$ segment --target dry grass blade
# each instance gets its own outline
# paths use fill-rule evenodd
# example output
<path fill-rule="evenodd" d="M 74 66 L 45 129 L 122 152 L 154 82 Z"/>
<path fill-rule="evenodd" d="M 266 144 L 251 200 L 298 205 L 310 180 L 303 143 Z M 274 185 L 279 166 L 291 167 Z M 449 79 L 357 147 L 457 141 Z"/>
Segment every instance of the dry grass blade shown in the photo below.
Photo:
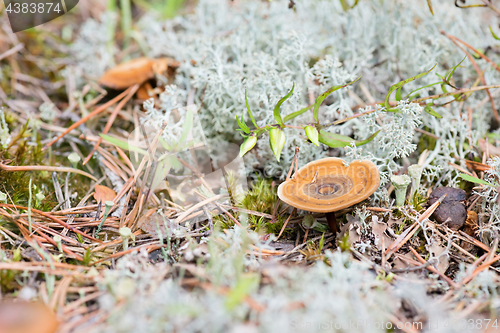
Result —
<path fill-rule="evenodd" d="M 178 224 L 184 222 L 187 216 L 191 215 L 190 214 L 206 205 L 222 198 L 226 196 L 226 194 L 219 194 L 202 201 L 198 203 L 191 207 L 176 218 L 174 222 Z"/>
<path fill-rule="evenodd" d="M 446 193 L 437 201 L 432 205 L 418 218 L 418 222 L 414 222 L 411 226 L 396 239 L 387 249 L 385 253 L 386 256 L 389 256 L 399 250 L 415 233 L 420 227 L 418 223 L 421 222 L 432 215 L 432 214 L 437 208 L 442 201 L 446 198 Z"/>
<path fill-rule="evenodd" d="M 466 284 L 469 282 L 481 272 L 487 269 L 494 263 L 499 260 L 500 260 L 500 255 L 496 255 L 491 259 L 485 262 L 475 269 L 471 275 L 466 278 L 462 281 L 462 284 Z"/>
<path fill-rule="evenodd" d="M 67 167 L 44 166 L 10 166 L 3 164 L 5 163 L 0 162 L 0 169 L 11 172 L 14 171 L 42 171 L 63 172 L 74 173 L 82 175 L 91 179 L 97 182 L 97 178 L 81 170 L 73 168 Z"/>
<path fill-rule="evenodd" d="M 123 251 L 118 252 L 110 256 L 92 263 L 93 266 L 113 258 L 117 258 L 129 253 L 131 253 L 135 251 L 138 251 L 143 248 L 149 253 L 150 252 L 159 249 L 167 246 L 163 244 L 154 244 L 152 245 L 146 245 L 133 248 Z"/>
<path fill-rule="evenodd" d="M 90 252 L 97 252 L 102 250 L 108 247 L 120 244 L 122 241 L 121 237 L 116 239 L 105 243 L 91 250 L 93 251 Z M 140 230 L 138 230 L 133 233 L 134 236 L 137 236 L 143 232 Z"/>
<path fill-rule="evenodd" d="M 102 243 L 102 241 L 91 236 L 77 229 L 70 225 L 69 225 L 60 219 L 52 215 L 42 211 L 32 208 L 31 207 L 31 211 L 42 216 L 51 220 L 80 235 L 86 238 L 94 241 L 100 243 Z M 28 210 L 28 208 L 26 207 L 9 204 L 0 204 L 0 207 L 5 207 L 19 209 Z"/>
<path fill-rule="evenodd" d="M 59 140 L 71 131 L 87 121 L 93 117 L 106 110 L 107 108 L 123 98 L 128 94 L 132 87 L 130 87 L 119 95 L 106 103 L 98 107 L 93 111 L 73 124 L 69 127 L 60 135 L 45 146 L 44 145 L 43 151 L 49 147 Z"/>
<path fill-rule="evenodd" d="M 281 229 L 279 234 L 276 239 L 277 241 L 283 233 L 291 218 L 296 212 L 297 210 L 295 207 L 292 212 L 287 219 L 283 225 L 282 229 Z"/>
<path fill-rule="evenodd" d="M 455 289 L 459 289 L 460 285 L 455 282 L 432 266 L 427 266 L 426 269 L 436 274 L 437 274 L 451 286 Z M 427 264 L 427 261 L 424 259 L 410 246 L 409 248 L 410 250 L 421 264 Z"/>
<path fill-rule="evenodd" d="M 468 241 L 484 250 L 488 252 L 492 251 L 491 250 L 488 246 L 483 243 L 472 237 L 460 230 L 459 232 L 461 236 L 462 236 Z"/>
<path fill-rule="evenodd" d="M 111 114 L 108 120 L 102 133 L 103 134 L 107 134 L 111 128 L 112 125 L 118 114 L 118 113 L 124 106 L 132 97 L 135 93 L 139 87 L 139 86 L 140 85 L 136 84 L 134 85 L 128 89 L 128 94 L 120 101 Z M 102 137 L 100 137 L 87 157 L 83 162 L 82 164 L 85 165 L 90 159 L 95 151 L 102 141 Z"/>

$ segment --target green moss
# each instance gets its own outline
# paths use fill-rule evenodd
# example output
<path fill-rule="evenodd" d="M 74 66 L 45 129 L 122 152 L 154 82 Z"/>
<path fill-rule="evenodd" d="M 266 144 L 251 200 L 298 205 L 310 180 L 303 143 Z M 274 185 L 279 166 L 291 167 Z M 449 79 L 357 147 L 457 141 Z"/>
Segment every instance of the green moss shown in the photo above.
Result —
<path fill-rule="evenodd" d="M 421 135 L 417 147 L 419 154 L 419 155 L 425 150 L 432 151 L 435 149 L 437 140 L 434 138 L 427 135 Z M 426 126 L 425 125 L 422 129 L 428 132 L 432 133 L 432 129 Z"/>
<path fill-rule="evenodd" d="M 2 293 L 10 292 L 18 289 L 20 285 L 16 282 L 16 278 L 21 275 L 21 271 L 15 270 L 0 270 L 0 286 Z M 0 262 L 19 262 L 21 259 L 21 250 L 22 249 L 18 248 L 10 254 L 7 252 L 0 251 Z"/>
<path fill-rule="evenodd" d="M 273 183 L 269 180 L 259 178 L 252 184 L 251 188 L 247 193 L 241 204 L 241 207 L 246 209 L 268 214 L 272 214 L 278 199 L 276 186 L 273 186 Z"/>
<path fill-rule="evenodd" d="M 278 201 L 277 190 L 272 181 L 267 179 L 258 178 L 251 186 L 251 188 L 245 195 L 238 207 L 253 211 L 272 215 L 275 207 Z M 272 221 L 263 217 L 249 214 L 248 217 L 248 223 L 251 229 L 258 232 L 279 234 L 288 215 L 284 215 L 278 216 L 277 220 Z M 233 226 L 234 222 L 224 214 L 221 214 L 213 217 L 214 225 L 217 225 L 222 228 L 229 228 Z M 235 211 L 231 214 L 238 220 L 240 213 Z M 287 230 L 284 235 L 292 233 L 292 230 Z"/>
<path fill-rule="evenodd" d="M 10 196 L 8 203 L 13 203 L 17 205 L 24 206 L 28 206 L 29 190 L 29 180 L 32 179 L 32 183 L 36 185 L 39 189 L 43 187 L 49 188 L 53 188 L 51 177 L 48 172 L 12 171 L 6 171 L 0 170 L 0 182 L 2 186 L 0 190 L 6 193 Z M 12 140 L 10 149 L 0 149 L 0 160 L 10 160 L 9 166 L 18 166 L 41 165 L 43 160 L 44 154 L 42 151 L 42 145 L 39 136 L 35 145 L 29 145 L 28 143 L 31 136 L 28 130 L 28 124 L 26 123 L 19 132 Z M 57 205 L 54 194 L 48 195 L 37 205 L 32 207 L 43 210 L 48 211 Z"/>
<path fill-rule="evenodd" d="M 421 212 L 425 209 L 424 204 L 426 203 L 427 199 L 427 198 L 417 191 L 414 195 L 412 199 L 411 198 L 411 203 L 415 210 L 419 211 L 417 212 Z"/>
<path fill-rule="evenodd" d="M 32 184 L 31 189 L 32 194 L 31 203 L 31 208 L 38 209 L 44 211 L 49 211 L 56 207 L 58 203 L 55 194 L 51 172 L 45 171 L 8 171 L 0 170 L 0 191 L 7 193 L 7 203 L 26 207 L 29 205 L 30 179 Z M 51 164 L 48 160 L 48 154 L 42 150 L 42 145 L 40 133 L 33 133 L 30 129 L 30 122 L 22 123 L 11 113 L 6 113 L 6 121 L 9 127 L 12 139 L 8 147 L 4 148 L 0 147 L 0 160 L 11 166 L 59 165 L 69 166 L 69 162 L 63 154 L 59 155 L 52 155 L 54 161 Z M 69 188 L 71 193 L 77 192 L 80 197 L 89 189 L 89 180 L 82 176 L 76 176 L 72 175 L 69 179 L 70 181 Z M 19 230 L 12 221 L 9 221 L 4 218 L 0 218 L 0 222 L 6 228 L 18 234 Z M 66 173 L 57 175 L 60 176 L 59 182 L 63 187 L 66 177 Z M 39 193 L 43 194 L 44 198 L 40 200 L 35 197 Z M 13 129 L 19 128 L 15 134 Z"/>

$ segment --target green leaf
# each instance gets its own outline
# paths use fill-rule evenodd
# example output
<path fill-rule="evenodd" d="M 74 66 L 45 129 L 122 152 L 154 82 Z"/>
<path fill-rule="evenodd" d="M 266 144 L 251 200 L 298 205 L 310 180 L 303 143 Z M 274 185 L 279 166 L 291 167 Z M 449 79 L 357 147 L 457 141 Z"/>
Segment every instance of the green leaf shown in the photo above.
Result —
<path fill-rule="evenodd" d="M 424 111 L 433 116 L 439 119 L 443 118 L 440 114 L 433 110 L 431 106 L 432 106 L 432 103 L 429 103 L 425 106 Z"/>
<path fill-rule="evenodd" d="M 370 136 L 366 139 L 357 141 L 350 137 L 334 133 L 328 132 L 322 129 L 319 133 L 319 142 L 320 142 L 330 147 L 335 148 L 341 148 L 350 145 L 352 141 L 357 146 L 363 145 L 373 140 L 380 131 L 380 130 L 376 132 Z"/>
<path fill-rule="evenodd" d="M 401 88 L 403 87 L 399 87 L 396 92 L 395 99 L 396 97 L 396 101 L 401 101 L 402 99 L 401 92 Z"/>
<path fill-rule="evenodd" d="M 298 116 L 304 113 L 310 109 L 313 105 L 308 105 L 308 106 L 298 111 L 294 112 L 290 114 L 289 114 L 283 118 L 283 122 L 287 122 L 289 120 L 293 119 Z"/>
<path fill-rule="evenodd" d="M 153 178 L 151 182 L 150 188 L 155 189 L 159 187 L 161 183 L 163 183 L 173 165 L 179 163 L 175 155 L 164 155 L 158 160 L 154 173 Z"/>
<path fill-rule="evenodd" d="M 115 138 L 105 134 L 99 134 L 100 137 L 104 140 L 122 149 L 139 153 L 143 155 L 148 155 L 147 151 L 144 150 L 138 147 L 133 146 L 128 144 L 128 142 Z"/>
<path fill-rule="evenodd" d="M 389 101 L 390 96 L 393 92 L 406 84 L 426 75 L 434 69 L 437 65 L 437 62 L 431 69 L 425 72 L 419 74 L 410 78 L 409 78 L 391 86 L 385 98 L 384 102 L 384 106 L 385 106 L 387 111 L 394 111 L 394 109 L 391 109 Z"/>
<path fill-rule="evenodd" d="M 452 85 L 451 84 L 449 81 L 453 75 L 455 71 L 461 63 L 465 60 L 467 56 L 465 56 L 460 62 L 449 70 L 445 76 L 445 80 L 448 85 Z"/>
<path fill-rule="evenodd" d="M 444 83 L 441 84 L 441 89 L 443 93 L 448 93 L 447 89 L 446 88 L 446 84 Z"/>
<path fill-rule="evenodd" d="M 284 123 L 281 117 L 280 112 L 280 107 L 292 94 L 294 90 L 294 84 L 293 82 L 292 88 L 289 93 L 279 100 L 274 109 L 274 117 L 276 121 L 279 125 L 283 125 Z"/>
<path fill-rule="evenodd" d="M 192 130 L 193 126 L 193 109 L 192 107 L 188 107 L 186 113 L 181 136 L 175 147 L 177 150 L 181 150 L 186 141 L 190 131 Z"/>
<path fill-rule="evenodd" d="M 490 25 L 489 28 L 492 35 L 496 40 L 500 40 L 500 39 L 493 31 Z"/>
<path fill-rule="evenodd" d="M 257 289 L 260 283 L 260 275 L 256 273 L 247 273 L 242 275 L 238 280 L 234 286 L 228 293 L 225 300 L 225 304 L 228 310 L 232 310 L 242 302 L 249 294 Z"/>
<path fill-rule="evenodd" d="M 459 176 L 463 179 L 470 182 L 475 183 L 481 184 L 494 187 L 497 186 L 486 181 L 480 179 L 476 177 L 471 176 L 466 174 L 460 173 Z"/>
<path fill-rule="evenodd" d="M 246 107 L 250 118 L 253 124 L 256 128 L 259 128 L 255 119 L 250 109 L 247 97 L 247 92 L 245 89 L 245 97 Z"/>
<path fill-rule="evenodd" d="M 251 133 L 250 132 L 250 130 L 243 120 L 243 117 L 241 122 L 239 118 L 236 114 L 236 120 L 241 130 L 247 134 Z"/>
<path fill-rule="evenodd" d="M 332 87 L 328 90 L 317 97 L 315 102 L 314 105 L 313 115 L 316 122 L 319 122 L 318 117 L 318 115 L 319 107 L 322 103 L 329 95 L 335 91 L 348 86 L 354 83 L 360 79 L 361 75 L 357 78 L 357 79 L 349 83 L 342 85 L 334 86 Z"/>
<path fill-rule="evenodd" d="M 325 241 L 325 234 L 324 232 L 319 242 L 319 250 L 321 251 L 323 249 Z"/>
<path fill-rule="evenodd" d="M 405 98 L 409 100 L 411 100 L 419 95 L 420 94 L 414 94 L 418 91 L 435 85 L 441 84 L 441 82 L 437 82 L 430 84 L 416 89 L 409 93 Z M 437 75 L 442 78 L 438 73 Z"/>
<path fill-rule="evenodd" d="M 159 142 L 166 151 L 172 151 L 175 149 L 168 143 L 167 142 L 167 141 L 160 136 L 159 138 Z"/>

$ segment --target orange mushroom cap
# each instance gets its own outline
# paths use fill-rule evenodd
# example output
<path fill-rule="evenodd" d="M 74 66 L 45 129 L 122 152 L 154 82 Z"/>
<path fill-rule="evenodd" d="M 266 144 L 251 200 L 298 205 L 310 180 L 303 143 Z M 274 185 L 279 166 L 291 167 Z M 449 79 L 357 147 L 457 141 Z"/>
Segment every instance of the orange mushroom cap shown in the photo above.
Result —
<path fill-rule="evenodd" d="M 330 157 L 311 162 L 302 167 L 293 178 L 280 184 L 278 188 L 278 195 L 281 200 L 294 207 L 307 211 L 325 213 L 337 211 L 351 206 L 364 200 L 374 193 L 380 183 L 380 178 L 378 170 L 374 163 L 368 160 L 358 160 L 351 162 L 349 166 L 345 166 L 345 161 L 339 158 Z"/>

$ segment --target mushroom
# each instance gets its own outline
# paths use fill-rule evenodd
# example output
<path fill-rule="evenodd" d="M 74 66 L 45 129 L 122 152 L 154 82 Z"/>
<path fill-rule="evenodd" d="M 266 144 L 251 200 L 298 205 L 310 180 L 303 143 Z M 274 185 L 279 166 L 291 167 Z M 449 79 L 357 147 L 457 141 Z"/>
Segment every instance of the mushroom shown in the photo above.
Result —
<path fill-rule="evenodd" d="M 330 157 L 314 161 L 307 164 L 296 172 L 293 178 L 282 183 L 278 188 L 278 195 L 280 199 L 291 206 L 311 212 L 325 213 L 331 231 L 336 233 L 338 229 L 335 217 L 335 212 L 361 202 L 375 192 L 381 182 L 378 170 L 373 162 L 366 160 L 358 160 L 351 162 L 349 166 L 345 165 L 345 161 L 339 158 Z"/>

